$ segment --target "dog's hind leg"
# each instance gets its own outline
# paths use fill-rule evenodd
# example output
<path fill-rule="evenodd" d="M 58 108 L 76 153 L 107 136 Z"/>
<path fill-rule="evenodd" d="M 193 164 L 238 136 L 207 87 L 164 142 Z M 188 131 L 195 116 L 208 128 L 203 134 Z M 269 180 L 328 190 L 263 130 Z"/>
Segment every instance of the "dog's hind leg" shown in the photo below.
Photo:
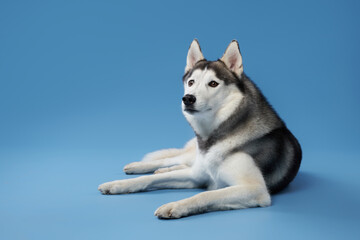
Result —
<path fill-rule="evenodd" d="M 220 189 L 204 192 L 183 200 L 166 204 L 157 209 L 158 210 L 154 214 L 160 218 L 178 218 L 206 212 L 257 207 L 265 207 L 271 205 L 271 199 L 266 186 L 265 181 L 260 171 L 253 160 L 252 157 L 244 153 L 235 153 L 227 158 L 216 170 L 217 183 L 226 185 L 225 187 Z"/>
<path fill-rule="evenodd" d="M 143 176 L 135 178 L 115 181 L 105 183 L 100 185 L 97 189 L 103 194 L 122 194 L 153 190 L 162 189 L 167 189 L 190 188 L 197 188 L 203 185 L 200 180 L 195 178 L 193 173 L 190 168 L 187 169 L 179 170 L 161 174 Z"/>
<path fill-rule="evenodd" d="M 206 212 L 217 211 L 255 207 L 265 207 L 271 204 L 270 196 L 264 187 L 256 185 L 246 185 L 240 186 L 233 186 L 216 190 L 208 191 L 200 193 L 192 197 L 163 205 L 156 210 L 155 215 L 160 218 L 178 218 Z"/>

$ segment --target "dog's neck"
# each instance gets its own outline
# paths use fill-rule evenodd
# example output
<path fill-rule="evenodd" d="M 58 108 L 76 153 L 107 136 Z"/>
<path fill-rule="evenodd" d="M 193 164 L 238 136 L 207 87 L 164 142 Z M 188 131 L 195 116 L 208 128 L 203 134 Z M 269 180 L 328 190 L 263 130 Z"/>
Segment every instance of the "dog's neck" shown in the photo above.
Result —
<path fill-rule="evenodd" d="M 201 151 L 205 152 L 213 145 L 222 140 L 235 134 L 239 134 L 245 137 L 248 135 L 246 130 L 251 120 L 251 113 L 247 107 L 243 108 L 240 104 L 235 111 L 227 118 L 223 121 L 210 133 L 205 137 L 199 134 L 195 131 L 197 138 L 198 146 Z"/>
<path fill-rule="evenodd" d="M 243 95 L 238 94 L 230 96 L 227 100 L 224 105 L 214 112 L 211 111 L 202 113 L 197 113 L 193 115 L 184 115 L 190 124 L 194 131 L 197 137 L 203 141 L 206 141 L 218 131 L 221 130 L 221 126 L 227 121 L 232 118 L 232 116 L 238 112 L 239 108 L 241 108 L 240 104 L 241 104 L 243 99 Z"/>

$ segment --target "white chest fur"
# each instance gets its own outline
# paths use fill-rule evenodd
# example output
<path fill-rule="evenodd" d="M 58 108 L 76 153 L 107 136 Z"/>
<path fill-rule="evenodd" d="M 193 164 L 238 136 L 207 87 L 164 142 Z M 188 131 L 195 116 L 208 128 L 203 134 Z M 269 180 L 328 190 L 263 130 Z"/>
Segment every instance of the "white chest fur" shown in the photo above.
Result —
<path fill-rule="evenodd" d="M 229 153 L 234 147 L 242 141 L 245 141 L 239 136 L 233 136 L 228 139 L 220 142 L 211 147 L 207 152 L 203 152 L 197 149 L 196 159 L 192 168 L 193 171 L 200 181 L 205 182 L 209 189 L 219 189 L 246 181 L 246 183 L 250 179 L 259 179 L 263 183 L 263 178 L 259 169 L 256 165 L 252 157 L 246 153 L 243 152 Z"/>

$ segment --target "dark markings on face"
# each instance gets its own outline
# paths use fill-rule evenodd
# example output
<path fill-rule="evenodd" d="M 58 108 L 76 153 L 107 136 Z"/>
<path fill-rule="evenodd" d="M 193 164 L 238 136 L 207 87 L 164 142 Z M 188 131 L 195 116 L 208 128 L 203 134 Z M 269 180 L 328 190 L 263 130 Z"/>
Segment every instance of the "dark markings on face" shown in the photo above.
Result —
<path fill-rule="evenodd" d="M 193 68 L 184 74 L 183 78 L 183 82 L 186 82 L 187 80 L 192 74 L 196 69 L 204 70 L 205 68 L 213 70 L 215 73 L 217 78 L 224 81 L 225 85 L 234 84 L 241 90 L 239 91 L 244 91 L 244 87 L 242 82 L 243 74 L 239 78 L 236 74 L 229 70 L 226 66 L 221 60 L 213 61 L 208 61 L 204 59 L 197 62 Z"/>

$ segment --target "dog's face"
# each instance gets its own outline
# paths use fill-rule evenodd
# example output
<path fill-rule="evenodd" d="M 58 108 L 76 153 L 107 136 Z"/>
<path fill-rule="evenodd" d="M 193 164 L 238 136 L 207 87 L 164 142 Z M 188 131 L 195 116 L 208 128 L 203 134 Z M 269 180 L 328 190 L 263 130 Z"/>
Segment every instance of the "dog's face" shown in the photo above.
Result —
<path fill-rule="evenodd" d="M 205 68 L 206 69 L 197 69 L 193 71 L 191 75 L 184 82 L 184 87 L 185 91 L 183 99 L 183 110 L 190 114 L 203 113 L 209 111 L 213 111 L 219 107 L 219 101 L 225 94 L 225 90 L 223 81 L 217 78 L 214 70 Z"/>
<path fill-rule="evenodd" d="M 204 59 L 197 40 L 194 40 L 190 46 L 187 58 L 187 64 L 185 70 L 185 74 L 183 78 L 184 88 L 184 95 L 182 99 L 182 107 L 184 115 L 194 128 L 200 128 L 194 125 L 210 125 L 206 132 L 210 131 L 219 124 L 224 119 L 230 115 L 240 103 L 244 96 L 239 89 L 239 80 L 243 71 L 242 60 L 237 42 L 235 41 L 231 42 L 222 58 L 217 61 L 208 61 Z M 200 123 L 201 119 L 205 120 Z"/>
<path fill-rule="evenodd" d="M 238 93 L 237 87 L 231 84 L 227 84 L 224 79 L 221 79 L 220 74 L 217 70 L 218 69 L 211 67 L 215 65 L 224 65 L 219 62 L 208 62 L 204 61 L 204 62 L 198 64 L 197 68 L 194 69 L 184 80 L 184 94 L 182 103 L 183 111 L 188 114 L 203 114 L 209 112 L 216 112 L 227 102 L 226 100 L 234 94 Z M 230 73 L 228 74 L 232 77 Z"/>

